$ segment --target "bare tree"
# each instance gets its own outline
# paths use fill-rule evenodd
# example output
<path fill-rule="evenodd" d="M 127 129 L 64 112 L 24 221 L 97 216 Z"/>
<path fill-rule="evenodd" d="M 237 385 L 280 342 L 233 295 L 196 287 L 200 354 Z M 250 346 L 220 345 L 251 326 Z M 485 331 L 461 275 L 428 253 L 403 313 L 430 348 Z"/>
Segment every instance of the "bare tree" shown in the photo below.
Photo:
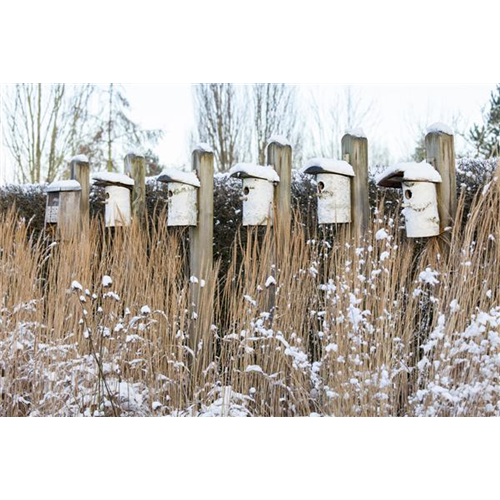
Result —
<path fill-rule="evenodd" d="M 300 137 L 296 132 L 297 124 L 296 89 L 294 86 L 283 84 L 268 84 L 254 84 L 252 89 L 253 97 L 253 118 L 256 147 L 258 162 L 263 166 L 266 161 L 266 152 L 268 141 L 273 135 L 280 135 L 285 137 L 293 143 L 295 153 L 300 149 L 299 141 Z"/>
<path fill-rule="evenodd" d="M 341 154 L 341 139 L 347 130 L 370 125 L 374 122 L 374 110 L 373 103 L 365 101 L 353 87 L 347 86 L 332 99 L 327 102 L 321 102 L 314 94 L 311 100 L 312 122 L 310 126 L 309 142 L 310 154 L 317 156 L 340 158 Z"/>
<path fill-rule="evenodd" d="M 70 86 L 63 84 L 46 85 L 42 84 L 15 84 L 6 94 L 3 108 L 5 121 L 4 130 L 6 144 L 14 160 L 18 179 L 24 182 L 38 183 L 43 180 L 52 181 L 61 173 L 65 165 L 65 158 L 78 152 L 79 147 L 86 141 L 87 126 L 89 122 L 88 103 L 94 89 L 93 85 Z"/>
<path fill-rule="evenodd" d="M 161 130 L 142 129 L 140 125 L 130 118 L 131 106 L 124 89 L 121 85 L 110 83 L 106 88 L 100 92 L 100 109 L 103 113 L 98 118 L 92 140 L 87 146 L 87 154 L 92 158 L 92 162 L 95 167 L 109 171 L 116 171 L 124 156 L 132 149 L 150 150 L 164 134 Z"/>
<path fill-rule="evenodd" d="M 214 151 L 219 172 L 226 172 L 237 162 L 245 158 L 248 153 L 249 144 L 248 137 L 248 107 L 245 99 L 238 90 L 235 85 L 226 83 L 213 83 L 209 84 L 197 84 L 194 89 L 197 130 L 197 140 L 208 143 Z"/>

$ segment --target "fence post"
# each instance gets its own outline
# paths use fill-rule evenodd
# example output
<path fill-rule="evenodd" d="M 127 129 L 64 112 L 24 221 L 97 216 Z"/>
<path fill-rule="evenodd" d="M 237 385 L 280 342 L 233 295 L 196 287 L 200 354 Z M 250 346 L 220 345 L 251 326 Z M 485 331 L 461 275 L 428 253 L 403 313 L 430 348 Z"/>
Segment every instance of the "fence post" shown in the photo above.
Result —
<path fill-rule="evenodd" d="M 291 195 L 292 173 L 292 149 L 290 144 L 283 139 L 272 138 L 268 144 L 267 153 L 267 161 L 268 165 L 273 166 L 277 173 L 280 179 L 280 183 L 275 189 L 275 207 L 277 218 L 277 224 L 278 228 L 282 229 L 284 233 L 290 228 L 291 220 Z"/>
<path fill-rule="evenodd" d="M 273 234 L 273 245 L 271 257 L 273 266 L 271 270 L 271 274 L 272 278 L 276 278 L 276 267 L 278 263 L 279 256 L 286 252 L 290 235 L 291 221 L 291 196 L 292 174 L 292 146 L 283 138 L 275 137 L 270 139 L 267 149 L 267 163 L 275 169 L 280 179 L 279 185 L 275 187 L 274 204 L 275 215 L 272 228 Z M 266 303 L 265 308 L 273 318 L 276 301 L 276 285 L 274 281 L 268 288 L 266 294 Z"/>
<path fill-rule="evenodd" d="M 81 226 L 83 231 L 87 230 L 89 225 L 90 209 L 90 166 L 88 158 L 84 155 L 78 155 L 73 158 L 70 163 L 70 176 L 71 180 L 76 180 L 81 186 L 80 208 Z"/>
<path fill-rule="evenodd" d="M 206 148 L 199 146 L 194 151 L 192 155 L 192 170 L 197 173 L 200 183 L 198 191 L 198 222 L 196 227 L 190 227 L 190 276 L 197 278 L 197 282 L 191 284 L 191 304 L 195 313 L 200 303 L 200 298 L 202 287 L 202 279 L 208 284 L 213 265 L 213 194 L 214 172 L 214 153 Z M 200 328 L 193 328 L 190 335 L 190 346 L 194 352 L 200 340 L 201 333 Z"/>
<path fill-rule="evenodd" d="M 141 221 L 145 220 L 147 211 L 146 208 L 146 190 L 145 183 L 146 165 L 145 158 L 143 155 L 132 152 L 126 155 L 124 160 L 125 168 L 125 174 L 129 175 L 134 181 L 134 186 L 132 192 L 132 211 L 133 217 Z"/>
<path fill-rule="evenodd" d="M 438 203 L 438 210 L 440 221 L 440 228 L 441 234 L 445 232 L 446 228 L 451 227 L 455 218 L 457 210 L 456 173 L 454 142 L 454 136 L 449 128 L 439 124 L 430 127 L 425 139 L 427 162 L 432 165 L 440 174 L 442 179 L 442 183 L 436 184 Z"/>
<path fill-rule="evenodd" d="M 342 139 L 342 151 L 343 159 L 349 163 L 353 168 L 355 175 L 352 179 L 351 186 L 351 207 L 352 221 L 351 226 L 356 237 L 362 237 L 369 226 L 370 216 L 369 191 L 368 158 L 368 139 L 361 134 L 359 136 L 348 133 Z"/>

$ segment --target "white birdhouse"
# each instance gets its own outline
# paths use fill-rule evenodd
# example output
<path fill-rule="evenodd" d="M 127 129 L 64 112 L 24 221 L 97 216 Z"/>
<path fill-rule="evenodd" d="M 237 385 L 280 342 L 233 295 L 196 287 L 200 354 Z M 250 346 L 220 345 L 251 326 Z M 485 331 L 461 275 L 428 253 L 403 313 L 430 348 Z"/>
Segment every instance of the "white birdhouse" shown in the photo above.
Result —
<path fill-rule="evenodd" d="M 105 204 L 105 227 L 126 227 L 131 225 L 132 218 L 131 209 L 131 191 L 134 185 L 134 180 L 126 175 L 116 173 L 104 172 L 93 174 L 92 177 L 96 184 L 104 188 L 106 197 Z"/>
<path fill-rule="evenodd" d="M 440 235 L 440 222 L 438 210 L 438 202 L 436 185 L 442 182 L 441 176 L 434 167 L 426 162 L 420 163 L 402 163 L 388 169 L 377 178 L 377 185 L 384 187 L 403 188 L 403 215 L 405 216 L 407 237 L 411 238 L 430 237 Z"/>
<path fill-rule="evenodd" d="M 200 182 L 195 172 L 185 172 L 173 169 L 166 169 L 156 180 L 166 183 L 168 188 L 168 209 L 167 224 L 169 227 L 182 226 L 196 227 L 198 223 L 198 191 L 200 187 Z"/>
<path fill-rule="evenodd" d="M 68 237 L 80 230 L 80 215 L 81 185 L 75 180 L 66 180 L 64 181 L 56 181 L 49 185 L 47 189 L 47 200 L 45 216 L 45 228 L 57 228 L 62 237 Z"/>
<path fill-rule="evenodd" d="M 301 171 L 306 174 L 315 175 L 318 188 L 318 224 L 341 224 L 350 223 L 352 219 L 351 208 L 351 178 L 355 176 L 352 166 L 348 162 L 322 158 L 316 158 L 309 161 Z"/>
<path fill-rule="evenodd" d="M 238 164 L 229 171 L 232 177 L 242 178 L 243 182 L 241 198 L 243 202 L 243 226 L 266 226 L 272 223 L 274 196 L 274 188 L 280 181 L 278 174 L 271 166 L 262 166 L 250 164 Z"/>

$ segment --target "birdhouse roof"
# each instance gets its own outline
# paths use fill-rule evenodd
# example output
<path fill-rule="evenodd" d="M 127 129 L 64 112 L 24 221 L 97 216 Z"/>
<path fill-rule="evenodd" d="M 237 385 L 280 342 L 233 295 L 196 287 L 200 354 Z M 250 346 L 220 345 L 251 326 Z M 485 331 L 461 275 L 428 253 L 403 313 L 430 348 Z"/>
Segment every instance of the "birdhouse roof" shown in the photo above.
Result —
<path fill-rule="evenodd" d="M 272 182 L 279 183 L 280 179 L 275 169 L 271 166 L 264 166 L 246 163 L 241 163 L 234 166 L 230 169 L 229 173 L 231 177 L 244 178 L 255 178 L 265 180 Z"/>
<path fill-rule="evenodd" d="M 50 184 L 47 188 L 47 192 L 77 191 L 81 191 L 81 186 L 79 182 L 75 180 L 59 180 L 61 181 L 56 181 Z"/>
<path fill-rule="evenodd" d="M 105 186 L 116 185 L 120 185 L 131 189 L 134 185 L 134 180 L 128 176 L 123 174 L 112 172 L 99 172 L 92 175 L 92 179 L 99 185 Z"/>
<path fill-rule="evenodd" d="M 188 185 L 199 188 L 200 186 L 200 182 L 195 171 L 187 172 L 171 168 L 165 170 L 157 177 L 157 181 L 167 183 L 174 182 Z"/>
<path fill-rule="evenodd" d="M 305 166 L 301 169 L 301 173 L 314 175 L 328 173 L 346 176 L 350 177 L 354 177 L 355 175 L 353 168 L 350 164 L 345 161 L 325 158 L 313 158 L 307 162 Z"/>
<path fill-rule="evenodd" d="M 392 187 L 396 188 L 401 187 L 402 182 L 421 182 L 442 183 L 442 178 L 438 171 L 431 165 L 424 161 L 420 163 L 413 162 L 397 164 L 387 169 L 375 178 L 378 186 L 385 187 Z"/>

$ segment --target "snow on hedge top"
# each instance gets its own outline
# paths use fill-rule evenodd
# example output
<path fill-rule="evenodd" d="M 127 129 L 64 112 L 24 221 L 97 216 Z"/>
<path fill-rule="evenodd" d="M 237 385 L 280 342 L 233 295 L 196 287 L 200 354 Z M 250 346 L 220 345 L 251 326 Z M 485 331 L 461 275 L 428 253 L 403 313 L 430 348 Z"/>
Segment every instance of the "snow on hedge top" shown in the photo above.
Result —
<path fill-rule="evenodd" d="M 415 182 L 423 182 L 442 183 L 442 178 L 438 171 L 431 165 L 424 161 L 420 163 L 413 162 L 405 163 L 400 163 L 390 167 L 376 177 L 376 181 L 379 186 L 386 187 L 400 187 L 401 183 L 406 181 Z"/>
<path fill-rule="evenodd" d="M 438 122 L 436 122 L 428 127 L 427 129 L 427 133 L 439 133 L 446 134 L 452 136 L 453 136 L 453 131 L 450 127 L 445 124 Z"/>
<path fill-rule="evenodd" d="M 229 172 L 230 176 L 234 177 L 243 178 L 256 178 L 266 180 L 270 182 L 280 182 L 280 178 L 274 168 L 270 166 L 264 166 L 247 163 L 241 163 L 232 167 Z"/>
<path fill-rule="evenodd" d="M 105 172 L 100 172 L 92 174 L 92 179 L 98 183 L 109 184 L 120 184 L 126 186 L 134 186 L 134 180 L 128 176 L 123 174 L 111 172 Z"/>
<path fill-rule="evenodd" d="M 196 146 L 195 150 L 200 151 L 206 153 L 214 153 L 213 148 L 207 143 L 200 143 Z"/>
<path fill-rule="evenodd" d="M 75 180 L 59 180 L 61 181 L 56 181 L 50 184 L 47 188 L 47 192 L 73 191 L 81 191 L 81 186 L 79 182 Z"/>
<path fill-rule="evenodd" d="M 71 162 L 82 163 L 89 163 L 89 160 L 87 156 L 83 154 L 81 154 L 72 158 Z"/>
<path fill-rule="evenodd" d="M 287 138 L 281 135 L 274 135 L 268 140 L 268 144 L 276 143 L 282 146 L 291 146 L 291 145 Z"/>
<path fill-rule="evenodd" d="M 192 171 L 191 172 L 187 172 L 171 168 L 167 168 L 156 178 L 160 182 L 175 182 L 190 185 L 199 188 L 200 186 L 200 182 L 198 178 L 196 173 Z"/>
<path fill-rule="evenodd" d="M 305 166 L 301 170 L 302 173 L 310 174 L 314 175 L 324 173 L 329 173 L 353 177 L 355 176 L 353 168 L 350 164 L 342 160 L 336 160 L 325 158 L 313 158 L 307 162 Z"/>
<path fill-rule="evenodd" d="M 359 127 L 359 128 L 348 129 L 346 132 L 346 135 L 348 135 L 359 138 L 367 138 L 367 137 L 363 129 L 363 128 Z"/>

